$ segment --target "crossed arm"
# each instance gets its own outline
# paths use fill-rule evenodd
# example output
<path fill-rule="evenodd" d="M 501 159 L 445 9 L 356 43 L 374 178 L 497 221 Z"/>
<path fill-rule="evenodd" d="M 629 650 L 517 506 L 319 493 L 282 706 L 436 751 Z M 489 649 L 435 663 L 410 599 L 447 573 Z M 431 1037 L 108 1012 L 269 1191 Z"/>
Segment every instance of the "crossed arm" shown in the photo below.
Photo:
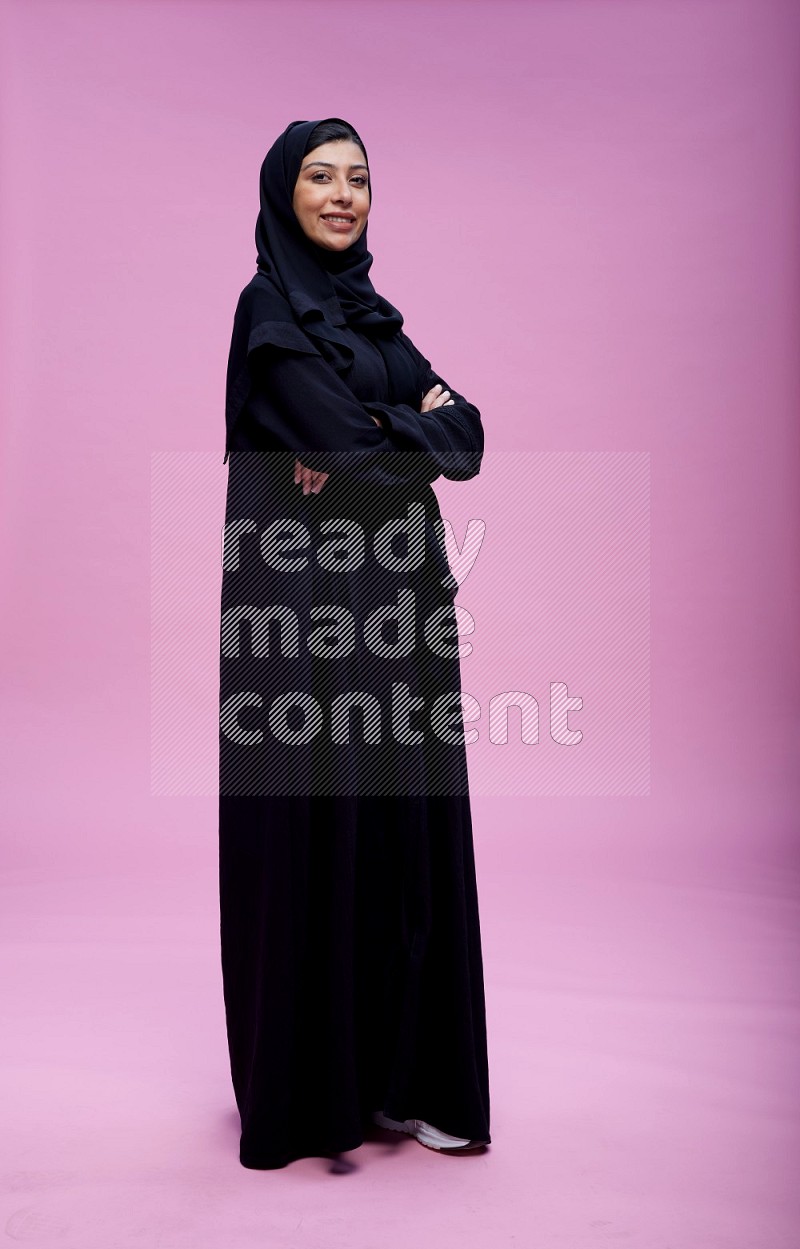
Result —
<path fill-rule="evenodd" d="M 422 475 L 429 481 L 442 474 L 453 479 L 466 479 L 478 473 L 483 450 L 483 432 L 479 410 L 437 374 L 407 336 L 403 336 L 417 364 L 420 383 L 420 410 L 408 404 L 390 404 L 374 401 L 359 401 L 333 367 L 311 347 L 309 352 L 275 350 L 268 345 L 258 349 L 254 381 L 248 403 L 253 418 L 264 429 L 273 447 L 296 452 L 295 481 L 305 492 L 319 493 L 332 471 L 346 471 L 360 482 L 376 484 L 405 480 Z M 392 468 L 386 468 L 386 456 L 351 453 L 413 451 L 416 455 L 390 457 Z"/>
<path fill-rule="evenodd" d="M 319 494 L 328 478 L 330 473 L 316 470 L 305 466 L 296 458 L 294 470 L 294 483 L 302 486 L 302 494 L 312 493 Z M 422 398 L 420 412 L 427 412 L 444 405 L 452 405 L 456 402 L 450 397 L 450 391 L 443 388 L 442 383 L 436 383 Z M 373 421 L 382 428 L 384 422 L 377 416 L 370 414 Z"/>

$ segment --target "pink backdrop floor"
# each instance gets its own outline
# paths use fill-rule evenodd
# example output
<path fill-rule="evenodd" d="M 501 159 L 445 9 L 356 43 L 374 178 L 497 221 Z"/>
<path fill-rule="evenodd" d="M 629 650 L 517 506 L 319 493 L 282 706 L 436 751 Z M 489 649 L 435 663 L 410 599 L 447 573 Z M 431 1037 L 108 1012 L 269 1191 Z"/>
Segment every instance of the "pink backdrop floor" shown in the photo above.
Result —
<path fill-rule="evenodd" d="M 613 1243 L 788 1249 L 797 1242 L 797 875 L 780 856 L 738 854 L 735 868 L 722 850 L 699 859 L 689 848 L 700 832 L 685 809 L 638 799 L 639 829 L 622 837 L 613 799 L 589 835 L 580 835 L 581 813 L 546 801 L 527 803 L 486 799 L 475 803 L 489 1030 L 493 1145 L 486 1155 L 460 1159 L 437 1156 L 406 1138 L 370 1142 L 345 1155 L 346 1171 L 335 1175 L 326 1160 L 303 1160 L 277 1172 L 248 1172 L 238 1163 L 238 1122 L 228 1077 L 215 922 L 214 830 L 211 806 L 194 807 L 194 862 L 181 878 L 130 871 L 125 879 L 35 870 L 7 874 L 2 888 L 6 1025 L 1 1049 L 7 1081 L 0 1152 L 5 1230 L 10 1239 L 82 1249 L 133 1244 L 217 1249 L 221 1245 L 407 1246 L 562 1245 L 576 1249 Z M 169 807 L 155 802 L 151 816 L 169 824 Z M 527 870 L 517 867 L 521 844 L 527 844 Z M 745 832 L 757 831 L 750 812 Z"/>

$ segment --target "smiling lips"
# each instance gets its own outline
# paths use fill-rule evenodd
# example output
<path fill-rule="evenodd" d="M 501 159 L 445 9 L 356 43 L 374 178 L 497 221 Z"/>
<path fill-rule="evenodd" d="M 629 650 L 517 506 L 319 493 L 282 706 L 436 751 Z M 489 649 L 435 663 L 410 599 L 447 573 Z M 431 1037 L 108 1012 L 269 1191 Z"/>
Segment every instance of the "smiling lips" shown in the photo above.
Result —
<path fill-rule="evenodd" d="M 339 230 L 349 230 L 355 223 L 355 217 L 349 214 L 328 214 L 322 216 L 322 220 L 326 222 L 331 228 Z"/>

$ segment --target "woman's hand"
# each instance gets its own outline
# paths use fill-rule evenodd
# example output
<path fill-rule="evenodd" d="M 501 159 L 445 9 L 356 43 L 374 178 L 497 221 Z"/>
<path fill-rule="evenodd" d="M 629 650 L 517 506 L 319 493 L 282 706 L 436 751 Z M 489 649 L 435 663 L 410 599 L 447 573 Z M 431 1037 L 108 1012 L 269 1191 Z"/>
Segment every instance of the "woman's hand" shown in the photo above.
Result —
<path fill-rule="evenodd" d="M 299 485 L 302 481 L 304 494 L 313 493 L 318 494 L 321 490 L 329 477 L 329 473 L 314 471 L 302 465 L 300 461 L 296 458 L 294 470 L 294 482 Z M 382 421 L 376 416 L 369 414 L 377 425 L 382 426 Z"/>
<path fill-rule="evenodd" d="M 310 493 L 319 494 L 329 477 L 329 473 L 317 472 L 301 464 L 300 459 L 295 459 L 294 480 L 295 484 L 302 484 L 304 496 Z M 455 402 L 449 396 L 451 392 L 442 389 L 441 384 L 436 384 L 422 398 L 420 412 L 426 412 Z M 370 414 L 377 425 L 382 427 L 382 421 L 374 415 Z"/>
<path fill-rule="evenodd" d="M 442 389 L 441 384 L 436 384 L 422 398 L 420 412 L 426 412 L 432 410 L 440 406 L 444 406 L 448 404 L 454 404 L 455 401 L 449 398 L 450 392 Z"/>
<path fill-rule="evenodd" d="M 302 484 L 304 494 L 313 493 L 318 494 L 321 490 L 329 477 L 328 473 L 315 471 L 302 465 L 300 461 L 296 458 L 294 468 L 294 484 Z"/>

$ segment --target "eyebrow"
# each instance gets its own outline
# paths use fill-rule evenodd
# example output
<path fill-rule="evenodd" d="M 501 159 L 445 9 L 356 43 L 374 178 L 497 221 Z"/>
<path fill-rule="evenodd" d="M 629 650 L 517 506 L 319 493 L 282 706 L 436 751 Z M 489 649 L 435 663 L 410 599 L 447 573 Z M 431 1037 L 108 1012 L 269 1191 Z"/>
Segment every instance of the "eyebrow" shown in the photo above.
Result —
<path fill-rule="evenodd" d="M 330 162 L 316 161 L 312 161 L 304 165 L 302 169 L 307 169 L 314 165 L 322 166 L 334 169 L 338 167 Z M 363 164 L 351 164 L 349 167 L 350 170 L 359 169 L 368 170 L 367 166 Z"/>

